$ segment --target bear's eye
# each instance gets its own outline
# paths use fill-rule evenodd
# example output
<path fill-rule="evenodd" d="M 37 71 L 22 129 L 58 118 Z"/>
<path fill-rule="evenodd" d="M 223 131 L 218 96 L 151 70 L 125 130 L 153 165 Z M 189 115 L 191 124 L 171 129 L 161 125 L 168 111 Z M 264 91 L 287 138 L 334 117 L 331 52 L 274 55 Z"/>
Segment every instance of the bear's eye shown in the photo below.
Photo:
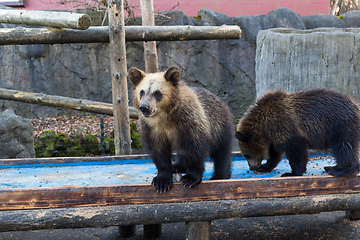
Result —
<path fill-rule="evenodd" d="M 247 154 L 243 155 L 246 159 L 251 159 L 251 156 L 249 155 L 245 155 Z"/>
<path fill-rule="evenodd" d="M 163 95 L 162 94 L 160 91 L 161 90 L 156 90 L 153 95 L 154 95 L 154 96 L 157 100 L 161 100 Z"/>
<path fill-rule="evenodd" d="M 143 97 L 145 93 L 144 90 L 141 90 L 140 93 L 140 98 L 142 98 Z"/>

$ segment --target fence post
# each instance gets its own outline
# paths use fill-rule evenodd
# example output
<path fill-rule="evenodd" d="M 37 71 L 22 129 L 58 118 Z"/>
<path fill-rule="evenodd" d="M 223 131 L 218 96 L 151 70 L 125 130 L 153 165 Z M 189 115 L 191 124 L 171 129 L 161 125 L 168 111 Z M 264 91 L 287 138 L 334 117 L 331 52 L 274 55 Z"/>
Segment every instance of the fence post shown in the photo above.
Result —
<path fill-rule="evenodd" d="M 112 94 L 114 122 L 115 153 L 116 155 L 131 154 L 131 137 L 130 133 L 128 101 L 127 72 L 126 51 L 125 34 L 124 13 L 123 0 L 109 0 L 109 31 L 110 53 L 111 74 L 112 82 Z"/>
<path fill-rule="evenodd" d="M 109 0 L 108 11 L 109 9 L 109 32 L 110 54 L 111 73 L 112 85 L 112 97 L 113 105 L 114 127 L 115 153 L 117 155 L 127 154 L 131 154 L 131 141 L 128 102 L 127 73 L 126 50 L 125 35 L 124 12 L 123 0 Z M 127 237 L 135 235 L 136 231 L 135 225 L 130 226 L 119 226 L 119 235 L 123 237 Z"/>
<path fill-rule="evenodd" d="M 144 46 L 145 69 L 145 72 L 153 73 L 158 72 L 158 62 L 157 55 L 156 42 L 154 41 L 149 41 L 147 42 L 143 42 Z M 155 26 L 154 12 L 153 7 L 153 0 L 141 0 L 140 3 L 141 3 L 142 25 L 145 26 Z"/>

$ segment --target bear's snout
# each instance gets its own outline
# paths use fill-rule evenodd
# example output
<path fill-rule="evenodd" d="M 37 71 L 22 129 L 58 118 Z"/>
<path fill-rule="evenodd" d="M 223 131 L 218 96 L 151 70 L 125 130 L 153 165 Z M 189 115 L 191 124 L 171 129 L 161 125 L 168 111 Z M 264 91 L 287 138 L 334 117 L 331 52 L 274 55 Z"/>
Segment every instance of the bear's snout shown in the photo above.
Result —
<path fill-rule="evenodd" d="M 145 113 L 149 113 L 150 108 L 149 107 L 149 106 L 143 103 L 144 104 L 141 104 L 139 108 L 141 112 L 145 114 Z"/>
<path fill-rule="evenodd" d="M 150 117 L 151 113 L 152 113 L 151 110 L 150 106 L 144 103 L 142 103 L 139 107 L 139 109 L 145 117 Z"/>

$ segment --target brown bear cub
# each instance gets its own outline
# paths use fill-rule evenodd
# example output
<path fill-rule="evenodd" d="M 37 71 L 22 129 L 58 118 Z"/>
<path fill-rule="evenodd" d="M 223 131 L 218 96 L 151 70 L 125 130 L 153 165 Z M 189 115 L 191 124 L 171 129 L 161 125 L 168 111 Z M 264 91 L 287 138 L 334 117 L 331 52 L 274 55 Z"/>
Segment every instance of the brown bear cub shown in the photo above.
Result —
<path fill-rule="evenodd" d="M 148 74 L 134 67 L 130 69 L 128 75 L 133 87 L 133 106 L 139 110 L 140 116 L 139 120 L 143 142 L 150 152 L 158 171 L 152 182 L 158 192 L 164 192 L 171 188 L 173 184 L 172 177 L 173 173 L 186 173 L 180 178 L 186 187 L 195 187 L 201 183 L 205 159 L 208 153 L 214 162 L 214 173 L 212 179 L 228 179 L 231 175 L 231 145 L 234 128 L 232 115 L 225 103 L 207 90 L 200 88 L 190 88 L 180 80 L 180 70 L 173 65 L 164 72 Z M 177 151 L 176 163 L 172 164 L 172 150 Z"/>
<path fill-rule="evenodd" d="M 337 165 L 333 167 L 325 167 L 326 172 L 335 176 L 351 176 L 359 173 L 360 112 L 358 103 L 350 97 L 331 90 L 321 89 L 290 93 L 280 91 L 268 92 L 254 104 L 240 121 L 235 134 L 241 151 L 248 162 L 250 170 L 256 170 L 260 172 L 268 172 L 274 169 L 282 159 L 284 152 L 287 156 L 292 172 L 283 174 L 282 176 L 300 176 L 305 173 L 308 160 L 308 149 L 332 149 Z M 264 158 L 268 158 L 266 164 L 260 164 Z"/>

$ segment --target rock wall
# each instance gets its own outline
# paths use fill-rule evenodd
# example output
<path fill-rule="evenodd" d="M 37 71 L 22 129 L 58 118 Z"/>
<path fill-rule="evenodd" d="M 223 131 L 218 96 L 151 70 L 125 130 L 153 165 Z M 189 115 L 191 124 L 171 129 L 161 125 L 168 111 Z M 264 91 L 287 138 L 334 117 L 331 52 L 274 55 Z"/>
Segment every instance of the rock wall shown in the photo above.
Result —
<path fill-rule="evenodd" d="M 177 65 L 182 71 L 182 77 L 189 85 L 205 87 L 226 101 L 235 117 L 239 118 L 256 98 L 255 73 L 256 38 L 259 30 L 282 27 L 300 29 L 324 27 L 360 27 L 360 14 L 356 11 L 343 14 L 342 19 L 329 15 L 318 15 L 303 17 L 287 8 L 279 8 L 265 15 L 230 17 L 220 13 L 205 9 L 199 10 L 199 16 L 195 18 L 186 16 L 182 11 L 173 11 L 168 14 L 169 19 L 159 21 L 157 25 L 224 25 L 238 25 L 242 30 L 242 37 L 238 40 L 228 40 L 161 42 L 157 42 L 160 71 L 172 65 Z M 40 92 L 48 94 L 87 99 L 96 101 L 111 102 L 111 86 L 108 44 L 65 44 L 58 45 L 0 46 L 0 87 L 25 91 Z M 75 111 L 0 100 L 0 111 L 9 108 L 14 108 L 17 114 L 29 118 L 50 116 L 71 113 Z M 141 42 L 127 43 L 127 62 L 129 67 L 135 66 L 144 70 L 143 47 Z M 9 27 L 3 23 L 3 27 Z"/>

